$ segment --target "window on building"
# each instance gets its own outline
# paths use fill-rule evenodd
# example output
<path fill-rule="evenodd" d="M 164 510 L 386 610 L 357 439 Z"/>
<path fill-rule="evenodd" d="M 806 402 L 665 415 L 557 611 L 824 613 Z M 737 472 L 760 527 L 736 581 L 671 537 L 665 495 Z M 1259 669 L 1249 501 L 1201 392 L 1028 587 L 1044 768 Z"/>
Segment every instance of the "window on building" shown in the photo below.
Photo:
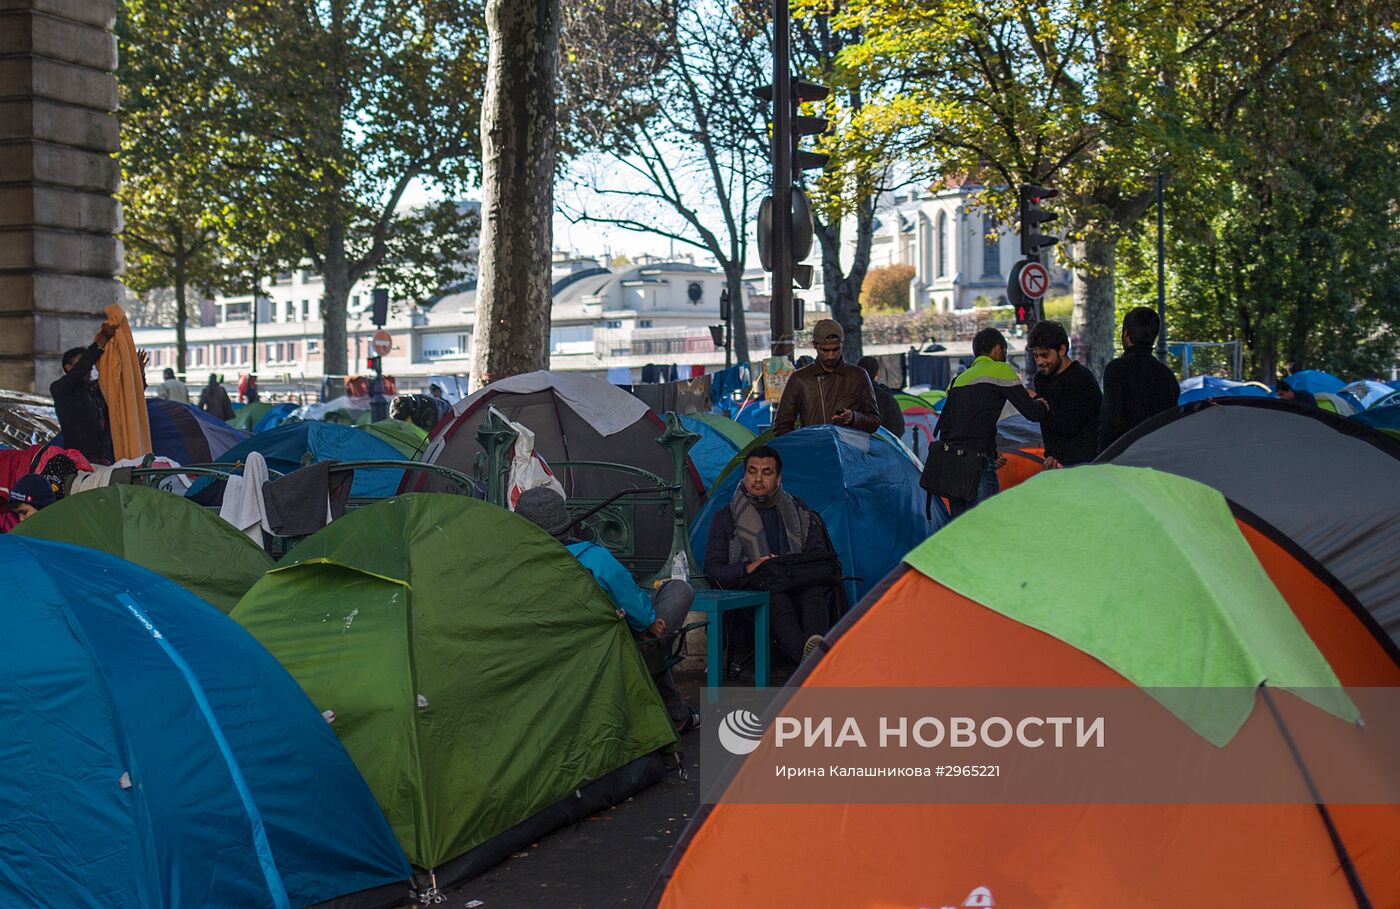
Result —
<path fill-rule="evenodd" d="M 622 324 L 620 320 L 607 320 L 605 323 L 605 327 L 609 329 L 620 329 Z"/>
<path fill-rule="evenodd" d="M 205 349 L 201 347 L 194 350 L 196 365 L 202 366 L 205 365 Z"/>
<path fill-rule="evenodd" d="M 1001 274 L 1000 263 L 1000 239 L 998 231 L 998 224 L 994 217 L 988 216 L 985 220 L 986 233 L 984 237 L 983 256 L 983 276 L 996 276 Z"/>
<path fill-rule="evenodd" d="M 286 271 L 275 274 L 271 279 L 271 283 L 275 285 L 280 284 L 290 283 L 292 279 L 292 271 Z"/>
<path fill-rule="evenodd" d="M 282 321 L 287 322 L 291 322 L 295 321 L 296 316 L 295 301 L 288 300 L 284 302 L 283 309 L 283 317 Z"/>
<path fill-rule="evenodd" d="M 310 300 L 301 300 L 301 321 L 310 321 L 311 317 L 311 304 Z"/>
<path fill-rule="evenodd" d="M 638 328 L 649 328 L 653 327 L 653 320 L 648 319 L 638 320 Z"/>
<path fill-rule="evenodd" d="M 937 219 L 936 242 L 936 254 L 937 268 L 936 273 L 938 277 L 946 277 L 948 273 L 948 260 L 949 256 L 948 243 L 948 228 L 946 212 L 940 212 Z"/>
<path fill-rule="evenodd" d="M 319 340 L 312 339 L 308 339 L 306 343 L 306 351 L 308 355 L 312 355 L 319 354 L 320 350 L 320 344 Z"/>

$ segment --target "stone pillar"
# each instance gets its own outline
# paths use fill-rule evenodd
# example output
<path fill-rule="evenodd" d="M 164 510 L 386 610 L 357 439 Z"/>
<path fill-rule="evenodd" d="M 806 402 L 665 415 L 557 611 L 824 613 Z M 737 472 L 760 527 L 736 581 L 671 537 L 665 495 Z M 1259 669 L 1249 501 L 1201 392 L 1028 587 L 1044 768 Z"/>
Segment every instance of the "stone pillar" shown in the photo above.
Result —
<path fill-rule="evenodd" d="M 120 207 L 113 195 L 119 184 L 118 162 L 112 155 L 118 148 L 115 18 L 115 0 L 0 0 L 0 388 L 45 392 L 59 372 L 62 351 L 91 342 L 105 306 L 121 301 L 122 289 L 116 278 L 121 266 Z"/>

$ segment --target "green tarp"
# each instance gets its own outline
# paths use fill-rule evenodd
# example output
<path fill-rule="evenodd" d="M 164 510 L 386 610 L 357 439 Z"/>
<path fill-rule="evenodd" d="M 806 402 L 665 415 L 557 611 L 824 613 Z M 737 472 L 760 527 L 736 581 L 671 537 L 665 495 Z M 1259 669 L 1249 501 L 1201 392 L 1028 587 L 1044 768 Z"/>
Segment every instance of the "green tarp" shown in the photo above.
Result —
<path fill-rule="evenodd" d="M 12 532 L 96 549 L 130 561 L 170 579 L 226 613 L 274 563 L 261 548 L 214 513 L 185 498 L 147 487 L 119 485 L 90 490 L 66 497 L 20 524 Z"/>
<path fill-rule="evenodd" d="M 245 597 L 232 614 L 277 657 L 322 711 L 334 711 L 333 727 L 366 778 L 411 862 L 428 870 L 479 845 L 604 775 L 676 741 L 672 726 L 623 619 L 585 569 L 554 539 L 510 512 L 468 497 L 413 493 L 354 511 L 300 544 Z"/>
<path fill-rule="evenodd" d="M 979 604 L 1053 636 L 1093 656 L 1151 694 L 1216 745 L 1228 742 L 1253 710 L 1253 689 L 1262 683 L 1293 691 L 1318 706 L 1351 721 L 1359 717 L 1326 661 L 1253 554 L 1220 493 L 1194 481 L 1148 469 L 1095 465 L 1046 472 L 969 510 L 905 557 L 912 567 Z M 1190 692 L 1201 687 L 1236 691 L 1196 700 Z"/>

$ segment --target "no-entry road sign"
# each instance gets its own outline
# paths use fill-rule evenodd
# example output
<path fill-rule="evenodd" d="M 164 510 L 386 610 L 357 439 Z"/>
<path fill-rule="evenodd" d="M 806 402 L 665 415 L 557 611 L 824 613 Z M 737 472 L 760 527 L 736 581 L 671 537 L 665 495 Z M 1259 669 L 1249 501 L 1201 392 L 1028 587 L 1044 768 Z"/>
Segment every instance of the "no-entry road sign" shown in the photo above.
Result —
<path fill-rule="evenodd" d="M 1026 298 L 1033 300 L 1043 297 L 1048 289 L 1049 283 L 1049 277 L 1047 269 L 1041 263 L 1034 261 L 1029 261 L 1024 263 L 1018 275 L 1019 286 Z"/>
<path fill-rule="evenodd" d="M 372 348 L 375 354 L 381 356 L 387 355 L 392 349 L 393 343 L 391 334 L 387 330 L 380 329 L 373 334 L 372 343 Z"/>

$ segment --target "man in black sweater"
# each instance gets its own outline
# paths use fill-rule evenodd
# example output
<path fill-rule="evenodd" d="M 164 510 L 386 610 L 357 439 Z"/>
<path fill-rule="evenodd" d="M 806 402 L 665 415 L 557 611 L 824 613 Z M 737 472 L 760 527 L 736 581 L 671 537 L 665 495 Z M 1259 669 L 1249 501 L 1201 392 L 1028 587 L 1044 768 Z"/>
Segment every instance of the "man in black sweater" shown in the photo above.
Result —
<path fill-rule="evenodd" d="M 1122 331 L 1123 354 L 1104 367 L 1103 394 L 1098 448 L 1101 453 L 1140 423 L 1160 413 L 1177 407 L 1180 391 L 1176 376 L 1166 365 L 1156 360 L 1152 348 L 1162 326 L 1155 310 L 1145 307 L 1136 307 L 1124 316 Z"/>
<path fill-rule="evenodd" d="M 870 376 L 879 413 L 880 425 L 897 438 L 902 437 L 905 429 L 905 422 L 902 410 L 889 387 L 878 380 L 880 365 L 879 360 L 872 356 L 863 356 L 856 364 Z"/>
<path fill-rule="evenodd" d="M 51 384 L 50 392 L 63 436 L 65 447 L 78 450 L 93 464 L 111 464 L 114 459 L 108 409 L 95 375 L 95 368 L 105 346 L 116 333 L 116 327 L 104 321 L 89 348 L 72 348 L 63 355 L 62 365 L 65 374 Z"/>
<path fill-rule="evenodd" d="M 1033 326 L 1027 336 L 1027 347 L 1034 355 L 1037 371 L 1033 381 L 1036 392 L 1050 404 L 1050 411 L 1041 422 L 1046 467 L 1051 469 L 1091 462 L 1096 457 L 1102 395 L 1092 372 L 1080 363 L 1068 357 L 1068 337 L 1063 325 L 1057 321 L 1041 321 Z"/>

